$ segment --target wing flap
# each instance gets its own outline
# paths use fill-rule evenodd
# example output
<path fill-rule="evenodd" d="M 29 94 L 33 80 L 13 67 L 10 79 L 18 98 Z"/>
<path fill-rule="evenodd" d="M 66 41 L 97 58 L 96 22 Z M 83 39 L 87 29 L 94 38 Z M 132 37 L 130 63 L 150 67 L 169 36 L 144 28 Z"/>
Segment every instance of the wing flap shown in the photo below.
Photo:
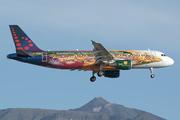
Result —
<path fill-rule="evenodd" d="M 94 65 L 104 63 L 110 61 L 114 61 L 114 57 L 110 54 L 112 53 L 110 53 L 106 50 L 102 44 L 94 42 L 93 40 L 92 43 L 94 45 L 94 49 L 93 50 L 96 61 L 94 64 Z"/>

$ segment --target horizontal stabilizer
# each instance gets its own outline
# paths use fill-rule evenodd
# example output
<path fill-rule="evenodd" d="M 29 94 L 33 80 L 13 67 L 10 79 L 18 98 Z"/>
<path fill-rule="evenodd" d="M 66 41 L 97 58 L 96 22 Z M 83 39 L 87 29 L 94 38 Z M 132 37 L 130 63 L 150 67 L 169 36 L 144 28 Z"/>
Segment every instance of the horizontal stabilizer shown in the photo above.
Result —
<path fill-rule="evenodd" d="M 16 50 L 17 57 L 18 56 L 25 57 L 29 57 L 31 56 L 24 51 L 22 50 Z"/>

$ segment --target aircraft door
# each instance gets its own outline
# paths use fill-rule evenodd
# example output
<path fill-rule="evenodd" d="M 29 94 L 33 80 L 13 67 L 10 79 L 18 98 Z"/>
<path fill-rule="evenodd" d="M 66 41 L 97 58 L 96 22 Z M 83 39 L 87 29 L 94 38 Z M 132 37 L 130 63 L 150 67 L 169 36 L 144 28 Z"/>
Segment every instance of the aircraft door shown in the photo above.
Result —
<path fill-rule="evenodd" d="M 42 53 L 42 62 L 47 62 L 47 53 Z"/>
<path fill-rule="evenodd" d="M 155 51 L 151 51 L 151 61 L 156 60 L 156 52 Z"/>
<path fill-rule="evenodd" d="M 156 52 L 155 51 L 151 51 L 149 48 L 149 52 L 151 55 L 151 62 L 154 60 L 156 60 Z"/>

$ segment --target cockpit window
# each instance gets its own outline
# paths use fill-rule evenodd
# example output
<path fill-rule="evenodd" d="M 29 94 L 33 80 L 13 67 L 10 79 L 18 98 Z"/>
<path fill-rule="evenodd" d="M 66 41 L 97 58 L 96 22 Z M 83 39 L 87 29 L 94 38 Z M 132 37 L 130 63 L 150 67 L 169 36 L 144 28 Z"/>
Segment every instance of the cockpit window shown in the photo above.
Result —
<path fill-rule="evenodd" d="M 165 54 L 161 54 L 161 56 L 167 56 Z"/>

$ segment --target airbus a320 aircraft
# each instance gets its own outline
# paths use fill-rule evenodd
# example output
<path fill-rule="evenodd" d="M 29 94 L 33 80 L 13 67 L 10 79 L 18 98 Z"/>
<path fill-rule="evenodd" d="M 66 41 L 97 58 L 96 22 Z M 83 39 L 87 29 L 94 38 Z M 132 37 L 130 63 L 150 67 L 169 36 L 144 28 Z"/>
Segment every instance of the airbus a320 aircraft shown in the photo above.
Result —
<path fill-rule="evenodd" d="M 158 51 L 148 50 L 109 50 L 109 51 L 104 48 L 102 44 L 92 41 L 92 43 L 94 47 L 93 51 L 44 51 L 38 48 L 34 43 L 21 29 L 18 25 L 10 25 L 10 28 L 16 49 L 16 53 L 11 54 L 7 55 L 7 58 L 12 59 L 23 62 L 41 66 L 60 69 L 81 70 L 88 71 L 92 71 L 92 76 L 90 79 L 91 82 L 93 82 L 97 79 L 94 75 L 96 72 L 99 77 L 103 76 L 111 78 L 116 78 L 120 76 L 120 70 L 140 69 L 150 69 L 151 74 L 151 78 L 154 78 L 155 76 L 153 73 L 153 68 L 158 68 L 170 66 L 174 64 L 174 60 L 169 57 L 168 57 L 163 53 Z"/>

